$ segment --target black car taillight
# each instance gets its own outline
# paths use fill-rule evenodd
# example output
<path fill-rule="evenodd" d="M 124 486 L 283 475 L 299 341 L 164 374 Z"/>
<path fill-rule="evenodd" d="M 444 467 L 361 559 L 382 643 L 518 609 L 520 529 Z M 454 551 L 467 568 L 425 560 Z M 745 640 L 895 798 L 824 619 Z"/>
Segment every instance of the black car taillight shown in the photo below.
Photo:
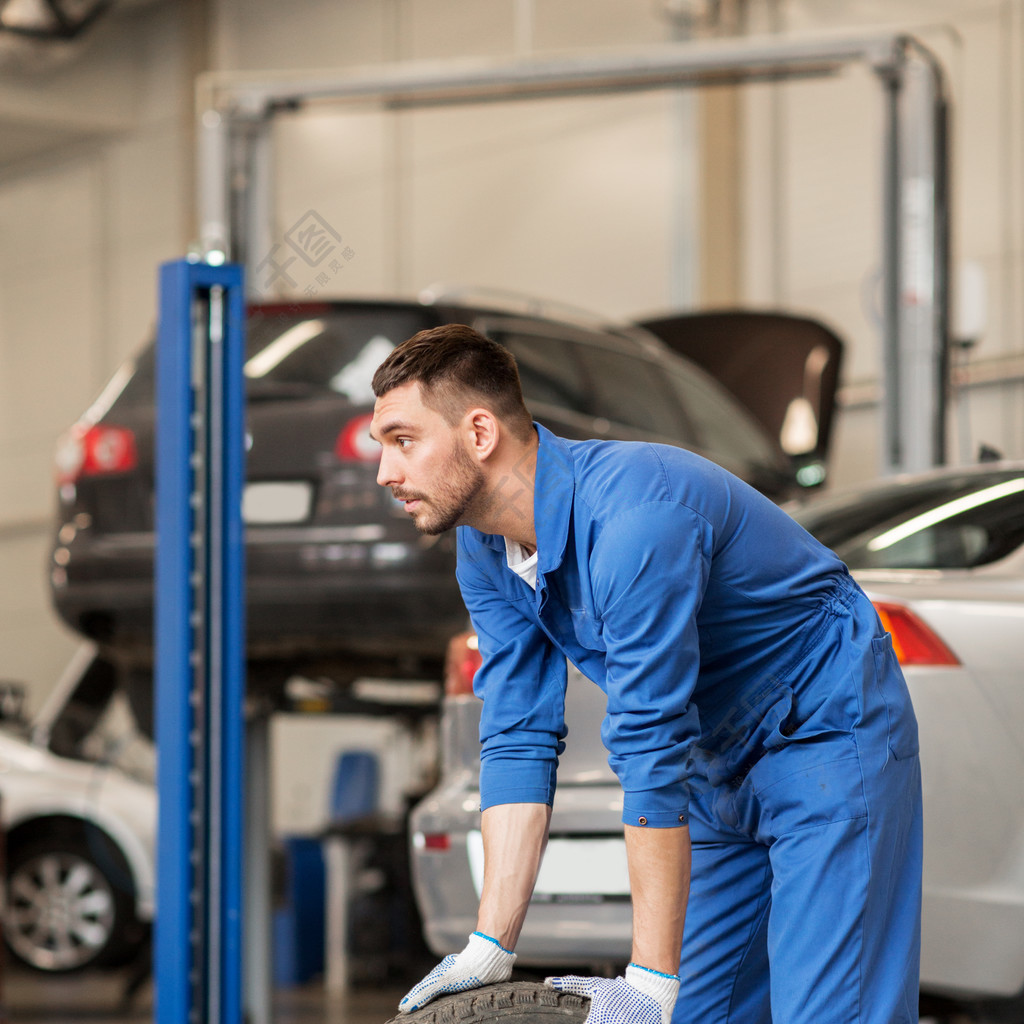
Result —
<path fill-rule="evenodd" d="M 134 432 L 126 428 L 99 424 L 92 425 L 76 424 L 58 443 L 55 461 L 57 481 L 61 484 L 72 483 L 84 477 L 104 475 L 127 472 L 138 466 L 138 456 Z"/>
<path fill-rule="evenodd" d="M 369 429 L 372 418 L 372 414 L 363 414 L 352 419 L 343 427 L 336 440 L 334 451 L 339 460 L 346 462 L 374 463 L 379 461 L 381 456 L 381 446 L 369 436 Z"/>

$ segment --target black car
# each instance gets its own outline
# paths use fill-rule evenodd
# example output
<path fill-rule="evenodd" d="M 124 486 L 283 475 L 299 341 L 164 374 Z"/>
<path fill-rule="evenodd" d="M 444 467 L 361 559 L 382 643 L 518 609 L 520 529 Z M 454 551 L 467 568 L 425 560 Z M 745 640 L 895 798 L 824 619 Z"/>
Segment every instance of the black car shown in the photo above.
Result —
<path fill-rule="evenodd" d="M 341 653 L 356 666 L 377 659 L 418 672 L 440 666 L 449 636 L 465 627 L 465 613 L 454 578 L 454 535 L 421 536 L 401 508 L 375 480 L 379 449 L 367 434 L 373 403 L 371 373 L 395 345 L 422 329 L 448 322 L 467 323 L 507 346 L 517 357 L 527 403 L 538 420 L 564 436 L 655 440 L 700 451 L 779 500 L 795 489 L 793 465 L 770 435 L 711 377 L 644 330 L 453 302 L 337 301 L 252 306 L 247 324 L 247 483 L 244 494 L 247 556 L 248 645 L 252 658 Z M 146 651 L 152 640 L 154 517 L 154 348 L 152 344 L 116 374 L 104 392 L 63 439 L 58 451 L 58 517 L 49 581 L 57 612 L 70 627 L 99 643 Z"/>

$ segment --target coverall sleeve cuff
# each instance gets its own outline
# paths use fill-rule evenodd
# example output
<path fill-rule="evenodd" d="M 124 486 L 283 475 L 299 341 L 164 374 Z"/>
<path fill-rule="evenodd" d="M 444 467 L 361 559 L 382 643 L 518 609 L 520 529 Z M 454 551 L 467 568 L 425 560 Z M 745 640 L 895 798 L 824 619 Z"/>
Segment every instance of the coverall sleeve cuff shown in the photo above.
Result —
<path fill-rule="evenodd" d="M 515 803 L 540 803 L 552 805 L 554 797 L 556 774 L 555 762 L 535 761 L 499 761 L 487 760 L 481 764 L 480 783 L 481 811 L 493 805 Z"/>
<path fill-rule="evenodd" d="M 689 825 L 688 802 L 687 796 L 674 791 L 670 797 L 662 790 L 637 793 L 625 793 L 622 820 L 623 824 L 642 827 L 667 828 Z"/>

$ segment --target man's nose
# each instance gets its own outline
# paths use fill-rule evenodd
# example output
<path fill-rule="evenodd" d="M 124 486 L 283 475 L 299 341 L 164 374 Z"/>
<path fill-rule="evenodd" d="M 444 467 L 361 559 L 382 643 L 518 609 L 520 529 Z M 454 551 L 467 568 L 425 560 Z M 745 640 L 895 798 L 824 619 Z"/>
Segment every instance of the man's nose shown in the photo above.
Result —
<path fill-rule="evenodd" d="M 392 486 L 397 483 L 393 466 L 393 462 L 386 449 L 382 452 L 376 479 L 377 483 L 382 486 Z"/>

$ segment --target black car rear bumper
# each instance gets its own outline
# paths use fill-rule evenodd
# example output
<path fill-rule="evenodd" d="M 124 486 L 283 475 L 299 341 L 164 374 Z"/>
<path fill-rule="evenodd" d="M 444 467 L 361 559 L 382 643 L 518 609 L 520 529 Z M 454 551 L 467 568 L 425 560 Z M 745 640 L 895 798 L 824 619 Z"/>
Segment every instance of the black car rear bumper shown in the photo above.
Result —
<path fill-rule="evenodd" d="M 420 550 L 416 544 L 386 543 L 368 544 L 299 544 L 269 549 L 247 544 L 247 647 L 251 655 L 317 655 L 342 651 L 377 656 L 413 655 L 441 659 L 452 634 L 466 628 L 468 619 L 454 576 L 454 559 L 446 550 Z M 153 553 L 136 542 L 118 546 L 108 537 L 92 551 L 84 544 L 70 550 L 63 581 L 52 588 L 54 607 L 61 618 L 73 629 L 100 643 L 126 648 L 151 648 L 153 640 Z"/>

